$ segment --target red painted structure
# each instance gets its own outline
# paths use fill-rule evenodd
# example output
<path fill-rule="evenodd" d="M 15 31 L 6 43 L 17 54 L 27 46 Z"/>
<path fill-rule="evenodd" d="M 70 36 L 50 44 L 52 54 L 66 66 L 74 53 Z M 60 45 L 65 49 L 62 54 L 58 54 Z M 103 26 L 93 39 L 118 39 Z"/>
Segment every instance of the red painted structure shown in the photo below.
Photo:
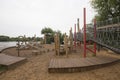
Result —
<path fill-rule="evenodd" d="M 91 49 L 87 47 L 86 40 L 86 8 L 84 8 L 84 39 L 83 37 L 84 41 L 83 39 L 84 43 L 84 59 L 86 56 L 86 50 L 88 50 L 92 52 L 96 55 L 96 43 L 94 43 L 94 50 Z M 94 18 L 94 39 L 96 39 L 96 20 Z"/>
<path fill-rule="evenodd" d="M 86 56 L 86 8 L 84 8 L 84 39 L 83 37 L 84 41 L 83 39 L 84 43 L 84 59 Z"/>

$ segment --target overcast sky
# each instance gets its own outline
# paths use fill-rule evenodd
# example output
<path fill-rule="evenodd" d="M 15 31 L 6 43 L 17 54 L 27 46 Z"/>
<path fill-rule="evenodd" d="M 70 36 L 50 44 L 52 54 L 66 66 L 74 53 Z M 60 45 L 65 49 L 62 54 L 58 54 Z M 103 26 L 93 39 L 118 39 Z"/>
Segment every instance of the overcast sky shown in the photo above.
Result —
<path fill-rule="evenodd" d="M 87 23 L 90 23 L 92 19 L 93 18 L 95 13 L 91 6 L 90 5 L 90 0 L 0 0 L 0 35 L 6 35 L 16 37 L 20 35 L 33 36 L 34 36 L 35 33 L 37 36 L 41 36 L 41 29 L 45 27 L 49 27 L 53 29 L 54 30 L 60 30 L 62 33 L 67 32 L 68 34 L 70 27 L 74 28 L 74 24 L 76 23 L 78 17 L 79 19 L 80 17 L 80 26 L 82 29 L 83 25 L 83 8 L 86 7 L 87 13 Z"/>

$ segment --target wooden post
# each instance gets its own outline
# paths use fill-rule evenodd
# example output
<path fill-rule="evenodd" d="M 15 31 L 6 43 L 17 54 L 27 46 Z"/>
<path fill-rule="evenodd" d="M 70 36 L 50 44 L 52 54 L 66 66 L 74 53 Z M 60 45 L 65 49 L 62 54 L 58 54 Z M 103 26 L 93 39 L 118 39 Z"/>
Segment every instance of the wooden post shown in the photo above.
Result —
<path fill-rule="evenodd" d="M 84 8 L 84 59 L 86 56 L 86 8 Z"/>
<path fill-rule="evenodd" d="M 25 43 L 25 45 L 27 45 L 26 40 L 26 36 L 24 34 L 24 38 L 23 36 Z"/>
<path fill-rule="evenodd" d="M 69 38 L 70 42 L 70 51 L 74 50 L 73 49 L 73 39 L 72 28 L 70 30 L 70 34 Z"/>
<path fill-rule="evenodd" d="M 55 33 L 54 38 L 55 50 L 55 54 L 57 54 L 57 51 L 56 42 L 57 44 L 56 39 L 56 34 Z"/>
<path fill-rule="evenodd" d="M 78 33 L 80 32 L 79 23 L 79 19 L 78 17 L 77 21 Z"/>
<path fill-rule="evenodd" d="M 36 33 L 34 36 L 34 42 L 36 42 Z"/>
<path fill-rule="evenodd" d="M 59 34 L 57 32 L 54 36 L 55 46 L 55 51 L 56 55 L 58 55 L 59 57 L 60 53 L 60 45 Z"/>
<path fill-rule="evenodd" d="M 66 52 L 66 57 L 68 57 L 68 39 L 66 34 L 65 32 L 64 39 L 64 48 Z"/>
<path fill-rule="evenodd" d="M 18 44 L 17 42 L 18 48 L 18 56 L 20 56 L 20 43 L 18 39 Z M 17 38 L 19 39 L 19 37 Z"/>
<path fill-rule="evenodd" d="M 46 32 L 44 35 L 44 44 L 46 44 Z"/>
<path fill-rule="evenodd" d="M 94 38 L 96 41 L 96 19 L 94 19 Z M 94 51 L 96 57 L 96 43 L 94 41 Z"/>
<path fill-rule="evenodd" d="M 78 17 L 77 22 L 78 32 L 76 33 L 80 34 L 80 30 L 79 23 L 79 19 Z M 78 41 L 80 47 L 81 49 L 81 43 L 82 42 Z"/>
<path fill-rule="evenodd" d="M 74 46 L 76 51 L 76 23 L 74 27 L 75 28 L 74 32 L 75 30 L 74 35 Z"/>
<path fill-rule="evenodd" d="M 58 57 L 60 54 L 60 44 L 59 33 L 57 33 L 57 47 Z"/>

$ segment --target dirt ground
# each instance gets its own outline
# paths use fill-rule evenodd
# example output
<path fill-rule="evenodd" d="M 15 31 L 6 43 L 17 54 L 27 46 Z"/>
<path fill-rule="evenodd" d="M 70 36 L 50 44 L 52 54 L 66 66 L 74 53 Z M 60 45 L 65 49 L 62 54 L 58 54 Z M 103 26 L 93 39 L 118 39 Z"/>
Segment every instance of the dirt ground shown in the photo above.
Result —
<path fill-rule="evenodd" d="M 27 58 L 28 60 L 24 63 L 21 65 L 20 65 L 13 69 L 11 69 L 0 75 L 0 80 L 120 80 L 120 62 L 119 62 L 115 64 L 110 66 L 104 67 L 97 69 L 83 72 L 67 73 L 48 73 L 48 66 L 51 58 L 55 58 L 55 53 L 54 52 L 53 50 L 52 52 L 53 46 L 49 45 L 46 45 L 45 48 L 46 52 L 41 54 L 37 55 L 32 54 L 32 51 L 30 50 L 23 50 L 20 52 L 20 56 L 28 57 Z M 105 50 L 101 50 L 103 51 L 97 52 L 97 55 L 102 55 L 118 57 L 120 58 L 120 55 L 116 54 L 113 54 L 115 53 L 109 51 L 109 52 Z M 73 58 L 71 57 L 78 58 L 83 57 L 83 51 L 80 49 L 78 49 L 77 53 L 73 53 L 69 54 L 69 56 L 68 58 Z M 12 49 L 8 49 L 3 52 L 6 53 L 9 55 L 17 56 L 17 52 L 16 48 L 10 48 Z M 90 52 L 86 52 L 88 53 L 87 55 L 88 57 L 92 56 Z M 65 56 L 59 56 L 61 57 L 56 57 L 57 58 L 66 58 Z M 47 52 L 47 50 L 48 49 L 51 51 Z"/>

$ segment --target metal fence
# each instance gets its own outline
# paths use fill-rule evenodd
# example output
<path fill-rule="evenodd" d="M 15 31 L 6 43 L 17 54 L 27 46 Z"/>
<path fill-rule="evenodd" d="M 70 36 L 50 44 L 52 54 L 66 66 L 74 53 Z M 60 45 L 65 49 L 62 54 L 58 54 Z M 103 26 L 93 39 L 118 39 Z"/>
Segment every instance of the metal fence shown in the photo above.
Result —
<path fill-rule="evenodd" d="M 96 25 L 98 26 L 96 27 L 100 27 L 108 25 L 116 24 L 120 23 L 120 16 L 113 18 L 109 18 L 108 20 L 102 21 L 97 21 Z"/>

